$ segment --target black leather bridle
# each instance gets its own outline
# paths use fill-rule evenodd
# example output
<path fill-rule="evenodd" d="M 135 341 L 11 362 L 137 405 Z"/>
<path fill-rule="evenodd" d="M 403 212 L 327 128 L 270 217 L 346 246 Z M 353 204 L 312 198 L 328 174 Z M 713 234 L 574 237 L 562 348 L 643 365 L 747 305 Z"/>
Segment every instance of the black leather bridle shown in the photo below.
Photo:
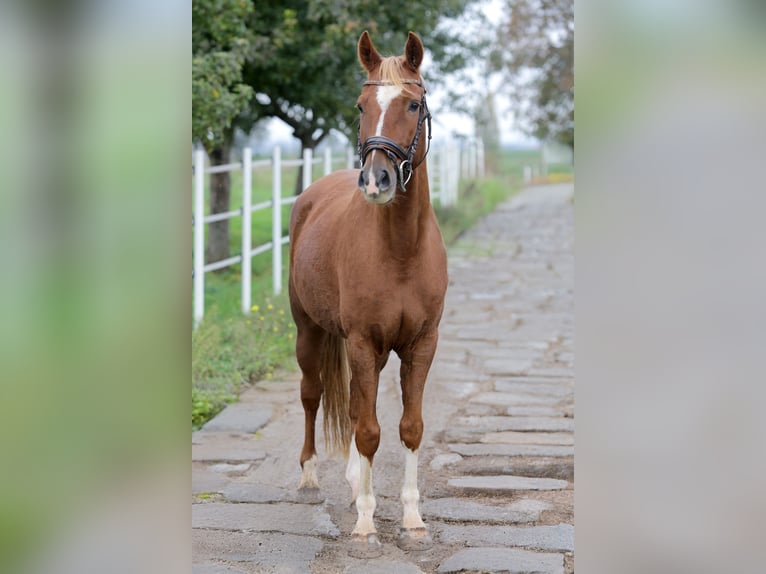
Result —
<path fill-rule="evenodd" d="M 379 150 L 385 153 L 390 160 L 397 168 L 397 182 L 402 192 L 407 191 L 405 187 L 412 176 L 413 172 L 425 159 L 430 149 L 431 131 L 431 115 L 426 102 L 426 89 L 420 80 L 410 79 L 403 79 L 402 83 L 419 85 L 423 90 L 419 110 L 419 116 L 416 131 L 412 141 L 406 150 L 391 139 L 381 136 L 371 136 L 362 143 L 360 137 L 360 128 L 358 128 L 358 140 L 357 145 L 360 164 L 363 168 L 367 155 L 374 150 Z M 428 137 L 426 153 L 417 165 L 413 164 L 414 158 L 425 119 L 428 123 Z M 363 84 L 377 86 L 394 85 L 390 82 L 368 80 Z"/>

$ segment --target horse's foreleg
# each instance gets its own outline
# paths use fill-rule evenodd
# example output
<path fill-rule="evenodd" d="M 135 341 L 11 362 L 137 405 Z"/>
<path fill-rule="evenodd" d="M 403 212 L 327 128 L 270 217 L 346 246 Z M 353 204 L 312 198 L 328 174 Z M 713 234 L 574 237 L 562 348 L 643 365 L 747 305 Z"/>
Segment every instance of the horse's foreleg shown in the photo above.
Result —
<path fill-rule="evenodd" d="M 320 379 L 320 351 L 325 334 L 320 328 L 315 326 L 307 327 L 303 326 L 298 329 L 296 348 L 296 357 L 302 372 L 301 387 L 301 399 L 305 416 L 305 427 L 304 442 L 300 459 L 302 471 L 299 489 L 319 488 L 317 472 L 317 461 L 315 441 L 315 428 L 317 415 L 323 391 L 322 383 Z"/>
<path fill-rule="evenodd" d="M 403 353 L 400 373 L 402 390 L 403 412 L 400 422 L 400 438 L 405 450 L 405 470 L 401 498 L 403 509 L 402 527 L 398 542 L 399 547 L 406 550 L 423 550 L 431 547 L 433 543 L 427 528 L 421 517 L 418 506 L 420 497 L 418 487 L 418 453 L 423 433 L 422 403 L 426 377 L 435 353 L 437 336 L 435 331 L 432 335 L 421 339 L 420 344 L 410 353 Z"/>
<path fill-rule="evenodd" d="M 381 552 L 381 546 L 374 523 L 374 515 L 376 504 L 372 484 L 372 467 L 373 459 L 379 445 L 380 429 L 376 414 L 376 406 L 379 370 L 376 364 L 374 353 L 361 342 L 349 339 L 349 358 L 352 374 L 352 380 L 350 413 L 352 420 L 356 420 L 354 436 L 356 449 L 352 449 L 350 456 L 355 456 L 353 450 L 357 450 L 359 463 L 358 492 L 356 496 L 357 520 L 352 535 L 353 548 L 349 551 L 352 556 L 366 558 L 378 556 Z M 354 467 L 350 460 L 351 475 L 353 481 Z"/>

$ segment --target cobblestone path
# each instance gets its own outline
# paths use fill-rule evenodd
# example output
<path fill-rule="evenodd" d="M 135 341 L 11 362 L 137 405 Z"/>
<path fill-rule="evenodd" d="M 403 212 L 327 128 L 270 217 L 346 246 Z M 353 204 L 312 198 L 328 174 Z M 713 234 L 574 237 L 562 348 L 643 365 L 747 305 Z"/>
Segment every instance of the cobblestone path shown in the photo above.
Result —
<path fill-rule="evenodd" d="M 192 437 L 192 510 L 194 574 L 248 573 L 385 574 L 491 572 L 570 574 L 574 571 L 573 492 L 574 419 L 573 400 L 574 273 L 572 184 L 530 188 L 505 203 L 468 231 L 450 251 L 450 284 L 437 355 L 428 380 L 424 404 L 425 435 L 421 449 L 419 481 L 422 513 L 434 536 L 434 548 L 420 552 L 403 552 L 394 545 L 400 524 L 404 451 L 397 437 L 401 409 L 397 357 L 393 355 L 381 376 L 378 405 L 382 436 L 373 471 L 377 525 L 384 550 L 380 558 L 364 560 L 350 557 L 345 543 L 357 517 L 344 476 L 345 461 L 326 458 L 320 445 L 320 498 L 307 500 L 297 491 L 303 424 L 297 371 L 276 382 L 262 382 L 244 393 L 240 403 L 231 405 Z"/>

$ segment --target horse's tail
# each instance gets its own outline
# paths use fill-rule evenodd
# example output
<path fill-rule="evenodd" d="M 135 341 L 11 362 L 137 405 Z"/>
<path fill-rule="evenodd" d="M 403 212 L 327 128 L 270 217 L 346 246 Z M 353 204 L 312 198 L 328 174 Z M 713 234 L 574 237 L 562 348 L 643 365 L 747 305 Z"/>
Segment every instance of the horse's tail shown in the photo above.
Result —
<path fill-rule="evenodd" d="M 329 334 L 325 337 L 325 341 L 321 355 L 320 376 L 324 387 L 322 400 L 324 413 L 323 422 L 326 448 L 329 453 L 334 454 L 340 452 L 347 458 L 352 432 L 349 415 L 350 371 L 348 363 L 346 339 L 340 336 Z"/>

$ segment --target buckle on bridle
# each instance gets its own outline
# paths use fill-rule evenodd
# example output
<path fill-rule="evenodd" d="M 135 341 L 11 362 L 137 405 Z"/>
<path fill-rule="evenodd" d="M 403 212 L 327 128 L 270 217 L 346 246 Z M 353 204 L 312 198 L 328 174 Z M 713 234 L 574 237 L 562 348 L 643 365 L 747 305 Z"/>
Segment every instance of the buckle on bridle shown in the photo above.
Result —
<path fill-rule="evenodd" d="M 411 162 L 406 159 L 400 163 L 398 168 L 399 174 L 399 180 L 402 191 L 404 192 L 406 191 L 405 187 L 411 178 L 414 170 L 413 170 Z M 405 176 L 405 166 L 407 166 L 406 177 Z"/>

